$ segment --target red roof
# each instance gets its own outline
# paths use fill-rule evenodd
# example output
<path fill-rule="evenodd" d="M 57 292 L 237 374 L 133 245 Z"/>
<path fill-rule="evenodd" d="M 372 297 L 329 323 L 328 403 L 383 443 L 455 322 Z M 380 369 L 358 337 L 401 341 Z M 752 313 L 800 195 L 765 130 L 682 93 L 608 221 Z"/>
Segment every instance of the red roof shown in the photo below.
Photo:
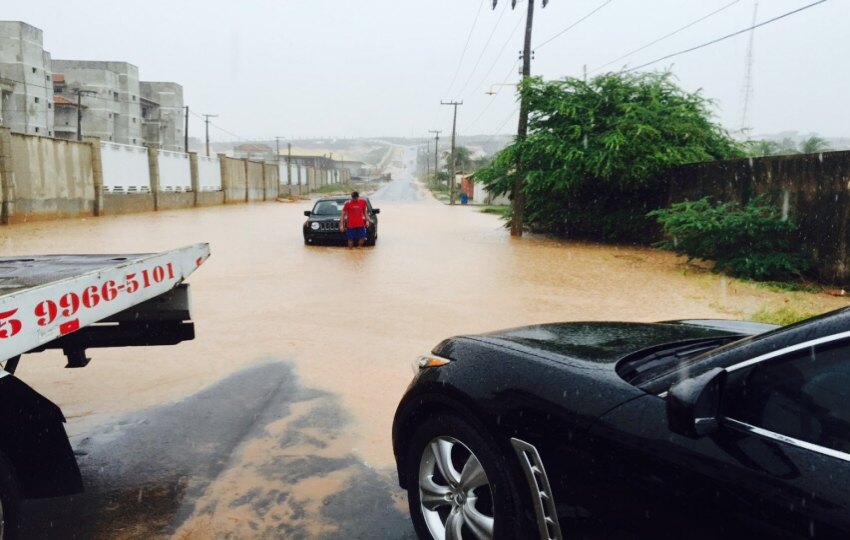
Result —
<path fill-rule="evenodd" d="M 63 97 L 54 95 L 54 103 L 57 105 L 64 105 L 77 106 L 77 103 L 73 101 Z"/>
<path fill-rule="evenodd" d="M 64 74 L 58 73 L 54 73 L 52 76 L 52 81 L 55 83 L 65 83 L 65 79 Z"/>

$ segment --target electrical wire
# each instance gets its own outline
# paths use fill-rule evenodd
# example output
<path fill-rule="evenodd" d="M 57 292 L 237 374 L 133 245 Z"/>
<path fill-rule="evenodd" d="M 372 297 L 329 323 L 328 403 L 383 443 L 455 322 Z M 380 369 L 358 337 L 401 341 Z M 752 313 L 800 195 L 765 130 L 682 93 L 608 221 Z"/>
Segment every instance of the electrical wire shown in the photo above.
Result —
<path fill-rule="evenodd" d="M 590 71 L 592 73 L 600 70 L 612 64 L 630 56 L 660 42 L 689 28 L 719 13 L 740 2 L 740 0 L 733 0 L 733 1 L 720 8 L 705 15 L 653 41 L 631 51 Z"/>
<path fill-rule="evenodd" d="M 461 55 L 460 56 L 457 67 L 451 82 L 446 92 L 448 96 L 455 83 L 472 36 L 483 7 L 489 0 L 482 0 L 471 27 L 465 44 Z"/>
<path fill-rule="evenodd" d="M 492 29 L 473 68 L 469 72 L 469 76 L 464 84 L 457 93 L 457 95 L 461 95 L 471 81 L 483 57 L 486 52 L 491 41 L 503 17 L 507 10 L 507 3 L 506 1 L 505 6 Z"/>
<path fill-rule="evenodd" d="M 690 48 L 673 53 L 667 55 L 627 70 L 622 70 L 623 73 L 628 73 L 648 66 L 664 60 L 684 54 L 712 45 L 730 38 L 766 25 L 808 9 L 822 3 L 828 0 L 819 0 L 817 1 L 768 20 L 710 41 Z"/>
<path fill-rule="evenodd" d="M 501 58 L 506 48 L 510 42 L 512 42 L 514 37 L 522 22 L 522 18 L 519 18 L 510 36 L 505 42 L 497 55 L 497 56 L 486 73 L 481 79 L 477 86 L 479 89 L 485 84 L 488 77 L 495 67 L 498 62 Z M 516 67 L 518 60 L 512 65 Z"/>
<path fill-rule="evenodd" d="M 539 49 L 570 30 L 602 9 L 612 2 L 614 0 L 606 0 L 604 3 L 593 10 L 566 28 L 543 42 L 532 48 L 534 50 Z"/>
<path fill-rule="evenodd" d="M 479 119 L 483 117 L 486 112 L 493 104 L 496 100 L 493 97 L 484 108 L 470 123 L 465 126 L 464 132 L 468 132 L 471 127 L 476 124 Z M 501 84 L 505 84 L 510 77 L 514 70 L 517 66 L 520 60 L 516 60 L 510 69 L 508 73 Z"/>

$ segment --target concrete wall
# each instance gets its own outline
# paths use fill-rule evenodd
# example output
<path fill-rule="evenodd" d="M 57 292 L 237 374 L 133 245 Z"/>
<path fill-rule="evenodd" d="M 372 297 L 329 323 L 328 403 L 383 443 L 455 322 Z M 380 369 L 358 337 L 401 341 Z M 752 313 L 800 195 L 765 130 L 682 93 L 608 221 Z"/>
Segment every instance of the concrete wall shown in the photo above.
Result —
<path fill-rule="evenodd" d="M 155 211 L 154 196 L 150 193 L 132 193 L 116 194 L 106 193 L 103 195 L 104 215 L 115 215 L 131 213 L 150 212 Z"/>
<path fill-rule="evenodd" d="M 95 195 L 91 144 L 55 140 L 48 138 L 11 134 L 8 139 L 11 143 L 11 159 L 13 209 L 9 215 L 9 222 L 16 222 L 77 216 L 93 215 Z"/>
<path fill-rule="evenodd" d="M 686 199 L 695 200 L 709 195 L 716 201 L 747 201 L 757 195 L 769 195 L 799 226 L 799 239 L 801 246 L 816 262 L 820 279 L 826 282 L 843 283 L 850 281 L 850 254 L 847 249 L 850 238 L 850 151 L 814 154 L 768 157 L 693 164 L 680 167 L 670 172 L 670 202 L 678 202 Z"/>
<path fill-rule="evenodd" d="M 221 155 L 215 160 L 202 159 L 196 153 L 180 154 L 149 148 L 129 146 L 88 138 L 83 142 L 14 134 L 7 128 L 0 128 L 0 224 L 51 218 L 108 215 L 226 204 L 275 200 L 283 188 L 301 196 L 309 192 L 307 185 L 282 186 L 278 163 L 267 163 L 231 158 Z M 213 178 L 212 165 L 218 165 L 218 178 Z"/>
<path fill-rule="evenodd" d="M 246 162 L 247 188 L 247 201 L 251 202 L 258 201 L 263 201 L 265 197 L 264 165 L 262 162 L 250 161 Z"/>
<path fill-rule="evenodd" d="M 224 199 L 226 204 L 247 202 L 247 175 L 245 161 L 228 157 L 223 154 L 219 154 L 219 158 L 222 172 L 222 187 L 225 194 Z"/>

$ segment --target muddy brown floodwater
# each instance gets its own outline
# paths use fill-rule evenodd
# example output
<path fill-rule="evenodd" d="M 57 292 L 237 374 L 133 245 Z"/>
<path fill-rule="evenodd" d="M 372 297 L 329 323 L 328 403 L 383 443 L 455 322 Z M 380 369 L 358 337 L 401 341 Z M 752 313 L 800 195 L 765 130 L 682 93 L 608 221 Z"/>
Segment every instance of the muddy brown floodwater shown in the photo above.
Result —
<path fill-rule="evenodd" d="M 448 207 L 427 196 L 419 202 L 373 201 L 381 210 L 378 246 L 352 251 L 337 247 L 304 247 L 300 234 L 308 202 L 279 202 L 17 225 L 0 229 L 2 255 L 65 253 L 132 253 L 158 251 L 201 241 L 210 242 L 212 257 L 190 279 L 197 339 L 174 347 L 91 351 L 92 363 L 82 370 L 62 370 L 62 355 L 49 352 L 24 358 L 17 375 L 61 406 L 69 420 L 68 430 L 76 444 L 94 429 L 135 411 L 178 402 L 257 364 L 283 362 L 290 366 L 302 387 L 316 390 L 265 424 L 262 433 L 236 446 L 221 471 L 194 495 L 180 521 L 158 532 L 183 538 L 274 536 L 288 521 L 301 519 L 304 537 L 334 535 L 334 525 L 321 521 L 323 501 L 344 488 L 358 466 L 385 476 L 392 487 L 391 423 L 394 409 L 411 377 L 410 361 L 450 335 L 556 321 L 595 320 L 647 321 L 694 317 L 746 317 L 760 309 L 781 307 L 791 297 L 696 270 L 667 252 L 564 242 L 532 236 L 512 240 L 498 219 L 469 207 Z M 287 459 L 355 460 L 315 476 L 282 478 L 264 472 L 271 456 Z M 814 312 L 846 306 L 846 299 L 795 293 L 796 300 Z M 275 482 L 289 482 L 287 497 L 258 511 L 243 503 L 258 493 L 275 494 Z M 143 537 L 138 525 L 105 536 Z M 332 425 L 299 422 L 299 418 L 327 419 L 329 414 L 339 420 Z M 293 425 L 302 426 L 295 441 L 280 442 Z M 387 495 L 402 512 L 405 502 L 398 490 Z"/>

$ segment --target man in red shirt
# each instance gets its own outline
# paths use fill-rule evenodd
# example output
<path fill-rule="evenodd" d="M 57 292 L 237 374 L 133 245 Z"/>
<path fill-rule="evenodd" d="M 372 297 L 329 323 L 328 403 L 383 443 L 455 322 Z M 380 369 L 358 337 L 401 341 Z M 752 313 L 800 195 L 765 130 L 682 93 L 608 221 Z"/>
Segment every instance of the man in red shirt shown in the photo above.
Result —
<path fill-rule="evenodd" d="M 351 195 L 351 199 L 345 203 L 341 215 L 341 223 L 344 223 L 349 249 L 354 248 L 354 240 L 358 241 L 357 247 L 362 247 L 365 243 L 367 235 L 367 228 L 370 223 L 367 212 L 367 204 L 365 200 L 359 198 L 359 193 L 355 190 Z"/>

